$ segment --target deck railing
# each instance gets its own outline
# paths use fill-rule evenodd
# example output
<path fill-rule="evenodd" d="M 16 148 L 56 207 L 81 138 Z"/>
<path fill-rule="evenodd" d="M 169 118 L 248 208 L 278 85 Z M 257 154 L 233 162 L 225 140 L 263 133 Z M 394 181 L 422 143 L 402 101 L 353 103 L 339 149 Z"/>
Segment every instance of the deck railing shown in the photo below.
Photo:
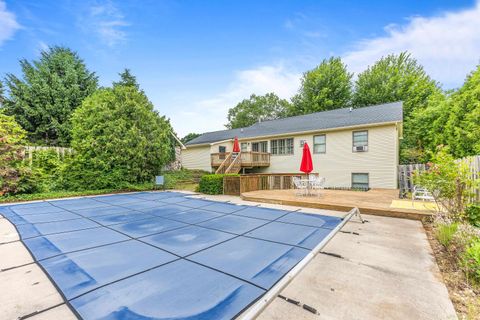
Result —
<path fill-rule="evenodd" d="M 260 190 L 277 190 L 292 189 L 294 188 L 293 179 L 295 177 L 306 179 L 308 175 L 299 173 L 282 173 L 278 174 L 250 174 L 238 176 L 228 176 L 224 177 L 224 194 L 235 195 L 240 195 L 241 193 Z"/>
<path fill-rule="evenodd" d="M 270 153 L 264 152 L 255 152 L 241 152 L 240 156 L 241 158 L 241 163 L 242 167 L 249 167 L 270 166 Z M 231 153 L 211 153 L 211 167 L 217 167 L 221 166 L 224 161 Z"/>

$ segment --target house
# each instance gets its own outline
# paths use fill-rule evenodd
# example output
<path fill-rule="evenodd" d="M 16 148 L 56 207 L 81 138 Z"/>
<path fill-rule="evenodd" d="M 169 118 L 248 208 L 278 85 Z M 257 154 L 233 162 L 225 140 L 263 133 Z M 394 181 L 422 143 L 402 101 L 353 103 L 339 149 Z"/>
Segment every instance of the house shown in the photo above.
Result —
<path fill-rule="evenodd" d="M 181 154 L 182 167 L 189 169 L 200 169 L 213 172 L 224 173 L 298 173 L 302 155 L 303 144 L 307 142 L 312 152 L 314 172 L 326 178 L 326 186 L 352 188 L 358 187 L 381 188 L 397 188 L 397 168 L 399 161 L 399 143 L 402 136 L 402 102 L 397 102 L 358 108 L 345 108 L 274 120 L 259 122 L 249 127 L 205 133 L 187 143 Z M 241 147 L 241 153 L 237 155 L 231 153 L 235 136 L 238 137 Z"/>

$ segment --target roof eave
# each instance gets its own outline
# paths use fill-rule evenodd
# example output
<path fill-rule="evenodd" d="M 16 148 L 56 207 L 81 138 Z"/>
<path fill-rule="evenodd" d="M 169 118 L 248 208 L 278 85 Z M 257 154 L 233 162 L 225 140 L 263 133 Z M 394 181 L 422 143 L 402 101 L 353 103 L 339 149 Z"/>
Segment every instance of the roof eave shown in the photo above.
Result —
<path fill-rule="evenodd" d="M 330 128 L 309 130 L 303 131 L 299 131 L 289 132 L 277 134 L 263 135 L 238 138 L 239 141 L 267 138 L 273 137 L 277 137 L 306 134 L 314 133 L 319 132 L 325 132 L 345 130 L 365 127 L 370 126 L 395 125 L 399 125 L 397 124 L 404 122 L 401 120 L 393 120 L 391 121 L 386 121 L 361 124 L 351 126 L 347 126 Z M 217 141 L 206 142 L 204 143 L 187 145 L 187 148 L 191 146 L 193 147 L 208 146 L 224 142 L 232 141 L 234 139 L 232 138 L 228 139 L 225 139 Z"/>

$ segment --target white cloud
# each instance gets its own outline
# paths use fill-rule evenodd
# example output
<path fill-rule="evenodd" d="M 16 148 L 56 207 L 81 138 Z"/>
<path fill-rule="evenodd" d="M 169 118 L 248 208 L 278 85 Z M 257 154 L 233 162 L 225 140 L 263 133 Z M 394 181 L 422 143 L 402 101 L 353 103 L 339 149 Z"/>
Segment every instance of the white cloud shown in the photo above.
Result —
<path fill-rule="evenodd" d="M 432 17 L 412 17 L 405 26 L 389 25 L 385 27 L 386 36 L 362 40 L 358 43 L 355 49 L 345 54 L 343 58 L 351 70 L 357 73 L 362 71 L 381 57 L 393 53 L 398 53 L 402 51 L 408 51 L 423 65 L 430 76 L 443 84 L 447 88 L 457 87 L 461 85 L 465 77 L 480 61 L 480 1 L 474 7 L 456 12 L 448 12 Z"/>
<path fill-rule="evenodd" d="M 6 4 L 4 1 L 0 0 L 0 46 L 6 41 L 12 38 L 16 31 L 21 28 L 20 24 L 16 20 L 16 16 L 11 12 L 7 10 Z"/>
<path fill-rule="evenodd" d="M 124 28 L 130 25 L 126 20 L 124 15 L 118 7 L 111 1 L 107 0 L 108 1 L 97 2 L 88 9 L 87 13 L 80 18 L 80 25 L 88 32 L 93 32 L 97 34 L 101 41 L 111 47 L 124 42 L 127 40 L 127 33 Z"/>
<path fill-rule="evenodd" d="M 301 74 L 289 69 L 282 64 L 275 65 L 266 65 L 251 69 L 243 70 L 235 73 L 234 78 L 224 91 L 211 97 L 200 100 L 192 105 L 188 111 L 180 111 L 179 113 L 171 114 L 173 125 L 181 137 L 190 132 L 204 132 L 225 129 L 224 125 L 227 121 L 226 116 L 229 108 L 233 107 L 242 100 L 249 97 L 253 93 L 258 95 L 262 95 L 271 92 L 275 92 L 281 98 L 288 99 L 296 93 L 300 84 L 300 78 Z"/>

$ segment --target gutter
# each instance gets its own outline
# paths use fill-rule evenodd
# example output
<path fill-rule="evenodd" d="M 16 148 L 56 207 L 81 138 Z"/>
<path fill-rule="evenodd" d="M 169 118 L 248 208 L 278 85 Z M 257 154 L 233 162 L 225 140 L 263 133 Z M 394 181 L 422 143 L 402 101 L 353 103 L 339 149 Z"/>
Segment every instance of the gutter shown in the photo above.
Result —
<path fill-rule="evenodd" d="M 174 138 L 180 145 L 182 150 L 185 150 L 186 148 L 186 147 L 181 141 L 173 132 L 174 131 L 170 131 L 171 134 Z"/>

